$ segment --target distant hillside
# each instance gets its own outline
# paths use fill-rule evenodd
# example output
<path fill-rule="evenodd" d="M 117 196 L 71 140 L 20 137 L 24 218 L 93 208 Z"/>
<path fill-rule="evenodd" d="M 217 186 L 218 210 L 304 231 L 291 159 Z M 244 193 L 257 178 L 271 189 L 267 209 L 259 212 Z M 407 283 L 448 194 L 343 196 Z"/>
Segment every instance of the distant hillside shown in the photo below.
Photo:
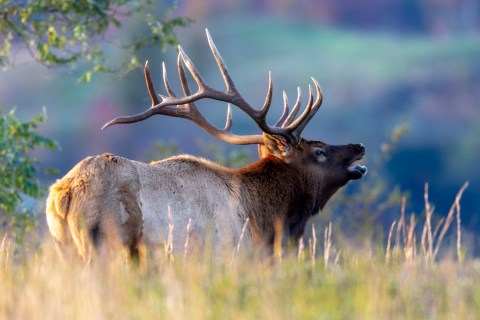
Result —
<path fill-rule="evenodd" d="M 366 30 L 383 30 L 396 33 L 442 35 L 470 32 L 478 32 L 480 28 L 480 3 L 476 0 L 448 1 L 426 0 L 409 0 L 397 1 L 375 0 L 338 0 L 334 1 L 326 0 L 304 1 L 274 0 L 255 0 L 233 1 L 217 0 L 200 2 L 196 0 L 184 0 L 179 3 L 179 10 L 186 15 L 202 21 L 215 19 L 216 16 L 224 16 L 232 12 L 241 13 L 245 15 L 274 15 L 278 17 L 288 17 L 300 21 L 337 27 L 345 27 Z"/>

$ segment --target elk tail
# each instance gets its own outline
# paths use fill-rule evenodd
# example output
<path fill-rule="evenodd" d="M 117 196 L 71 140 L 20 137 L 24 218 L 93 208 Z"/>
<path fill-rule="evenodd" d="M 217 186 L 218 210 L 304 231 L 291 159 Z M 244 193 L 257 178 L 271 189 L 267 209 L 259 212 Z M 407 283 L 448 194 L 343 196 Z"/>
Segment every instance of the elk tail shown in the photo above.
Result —
<path fill-rule="evenodd" d="M 71 192 L 68 181 L 63 181 L 66 179 L 61 179 L 51 186 L 49 191 L 49 195 L 46 202 L 46 217 L 48 226 L 51 234 L 57 242 L 63 243 L 66 241 L 67 217 L 70 206 L 71 198 Z"/>

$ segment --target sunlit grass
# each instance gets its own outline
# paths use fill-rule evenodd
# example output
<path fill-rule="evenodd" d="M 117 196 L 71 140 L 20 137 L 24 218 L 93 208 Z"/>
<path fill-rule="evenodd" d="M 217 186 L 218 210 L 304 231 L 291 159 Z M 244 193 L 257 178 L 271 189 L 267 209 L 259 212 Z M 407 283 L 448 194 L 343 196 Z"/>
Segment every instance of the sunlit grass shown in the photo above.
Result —
<path fill-rule="evenodd" d="M 303 241 L 303 247 L 291 248 L 277 256 L 266 258 L 251 253 L 242 246 L 238 252 L 232 252 L 233 260 L 215 257 L 211 250 L 206 249 L 198 254 L 192 253 L 184 257 L 183 247 L 172 253 L 163 248 L 153 252 L 147 252 L 139 264 L 125 263 L 123 256 L 115 251 L 95 259 L 86 265 L 70 252 L 60 255 L 49 238 L 43 240 L 39 248 L 24 254 L 27 247 L 17 247 L 7 234 L 0 245 L 0 319 L 6 319 L 203 319 L 207 318 L 285 319 L 444 319 L 448 318 L 475 319 L 480 315 L 480 262 L 467 257 L 460 261 L 455 247 L 441 258 L 433 255 L 441 231 L 430 230 L 425 219 L 426 240 L 422 241 L 422 226 L 412 229 L 412 219 L 399 223 L 395 224 L 386 250 L 338 248 L 328 226 L 316 226 L 317 238 Z M 454 204 L 453 217 L 460 215 L 460 192 Z M 396 236 L 397 225 L 401 225 L 398 242 Z M 428 248 L 431 235 L 433 250 Z"/>

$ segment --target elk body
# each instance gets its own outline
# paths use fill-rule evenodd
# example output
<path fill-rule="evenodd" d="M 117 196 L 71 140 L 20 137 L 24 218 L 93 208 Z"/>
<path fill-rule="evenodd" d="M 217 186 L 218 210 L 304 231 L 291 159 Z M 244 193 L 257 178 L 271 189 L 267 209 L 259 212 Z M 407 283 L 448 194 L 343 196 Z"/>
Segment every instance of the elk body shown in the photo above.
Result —
<path fill-rule="evenodd" d="M 238 169 L 227 168 L 201 158 L 183 155 L 147 164 L 109 154 L 86 158 L 50 187 L 46 213 L 50 232 L 58 242 L 63 243 L 73 240 L 80 255 L 86 259 L 91 253 L 91 248 L 102 244 L 109 230 L 114 229 L 125 247 L 135 254 L 141 241 L 151 247 L 165 243 L 173 224 L 173 248 L 183 248 L 187 235 L 191 245 L 202 246 L 209 231 L 215 245 L 221 247 L 236 245 L 245 226 L 244 241 L 269 248 L 273 245 L 277 223 L 281 225 L 285 238 L 297 240 L 302 236 L 308 219 L 320 211 L 335 192 L 349 181 L 359 179 L 366 174 L 366 167 L 353 163 L 363 157 L 365 150 L 362 144 L 330 145 L 320 141 L 307 141 L 300 134 L 322 104 L 322 94 L 318 83 L 312 78 L 316 95 L 310 87 L 308 101 L 304 111 L 296 117 L 302 102 L 300 88 L 294 107 L 290 110 L 285 92 L 283 114 L 274 126 L 267 125 L 266 116 L 271 104 L 273 89 L 271 75 L 264 105 L 259 109 L 251 107 L 237 91 L 222 59 L 207 30 L 208 41 L 227 88 L 225 92 L 211 88 L 204 81 L 193 64 L 180 47 L 177 65 L 184 96 L 176 97 L 171 88 L 163 64 L 163 80 L 168 97 L 156 94 L 147 63 L 144 70 L 148 90 L 153 105 L 141 114 L 114 119 L 104 126 L 141 121 L 157 114 L 184 118 L 192 121 L 217 138 L 232 144 L 258 144 L 260 160 Z M 218 129 L 202 116 L 195 105 L 195 100 L 212 99 L 229 103 L 225 129 Z M 259 135 L 241 136 L 232 134 L 231 103 L 247 114 L 263 132 Z M 185 75 L 184 66 L 189 70 L 198 87 L 197 93 L 191 93 Z"/>

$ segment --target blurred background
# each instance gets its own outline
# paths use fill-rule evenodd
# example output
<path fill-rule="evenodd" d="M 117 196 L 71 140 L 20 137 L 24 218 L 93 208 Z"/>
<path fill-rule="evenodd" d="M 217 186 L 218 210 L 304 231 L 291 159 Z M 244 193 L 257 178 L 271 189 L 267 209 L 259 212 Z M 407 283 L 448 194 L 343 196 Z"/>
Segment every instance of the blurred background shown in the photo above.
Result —
<path fill-rule="evenodd" d="M 274 86 L 274 100 L 269 122 L 275 122 L 281 111 L 283 89 L 294 102 L 298 85 L 306 97 L 311 75 L 320 83 L 325 96 L 323 106 L 305 130 L 304 137 L 333 144 L 364 143 L 367 149 L 366 163 L 370 171 L 366 180 L 353 182 L 346 193 L 366 196 L 379 187 L 386 196 L 382 203 L 393 202 L 397 205 L 401 196 L 407 196 L 407 213 L 422 214 L 424 185 L 429 182 L 430 199 L 439 214 L 445 216 L 459 188 L 468 180 L 470 184 L 462 199 L 462 223 L 470 235 L 470 245 L 478 249 L 476 234 L 480 228 L 480 171 L 476 163 L 480 156 L 480 2 L 476 0 L 412 0 L 396 1 L 376 0 L 300 1 L 272 0 L 252 1 L 215 0 L 209 1 L 184 0 L 176 2 L 159 1 L 158 14 L 172 5 L 176 6 L 173 14 L 195 20 L 189 27 L 176 30 L 179 42 L 209 84 L 216 88 L 225 87 L 206 42 L 205 27 L 209 30 L 239 90 L 250 104 L 261 106 L 267 90 L 268 71 L 272 71 Z M 16 68 L 2 72 L 0 78 L 0 103 L 5 110 L 15 107 L 20 118 L 28 120 L 47 108 L 48 120 L 39 128 L 42 134 L 57 141 L 62 150 L 38 152 L 42 165 L 59 169 L 60 175 L 43 177 L 45 185 L 62 176 L 84 157 L 106 152 L 141 161 L 149 160 L 157 142 L 178 144 L 180 152 L 198 154 L 202 152 L 199 141 L 217 143 L 228 152 L 238 151 L 247 152 L 256 160 L 256 149 L 252 146 L 228 146 L 216 140 L 188 121 L 170 118 L 154 117 L 137 124 L 115 126 L 102 131 L 102 125 L 115 117 L 139 113 L 149 107 L 150 103 L 140 68 L 124 76 L 105 74 L 96 75 L 89 84 L 77 83 L 78 70 L 57 68 L 49 69 L 34 62 L 26 51 L 15 52 Z M 158 89 L 161 93 L 161 62 L 165 61 L 171 83 L 177 84 L 175 49 L 150 48 L 141 51 L 141 57 L 148 61 Z M 339 211 L 340 217 L 353 216 L 372 219 L 372 223 L 388 227 L 399 214 L 399 206 L 394 206 L 391 214 L 361 213 L 355 205 Z M 218 126 L 223 126 L 227 109 L 222 103 L 199 103 L 203 113 Z M 253 123 L 240 112 L 233 112 L 233 131 L 238 134 L 259 133 Z M 142 23 L 131 23 L 127 32 L 141 32 Z M 112 54 L 108 58 L 121 61 L 122 57 Z M 362 185 L 370 190 L 359 190 Z"/>

